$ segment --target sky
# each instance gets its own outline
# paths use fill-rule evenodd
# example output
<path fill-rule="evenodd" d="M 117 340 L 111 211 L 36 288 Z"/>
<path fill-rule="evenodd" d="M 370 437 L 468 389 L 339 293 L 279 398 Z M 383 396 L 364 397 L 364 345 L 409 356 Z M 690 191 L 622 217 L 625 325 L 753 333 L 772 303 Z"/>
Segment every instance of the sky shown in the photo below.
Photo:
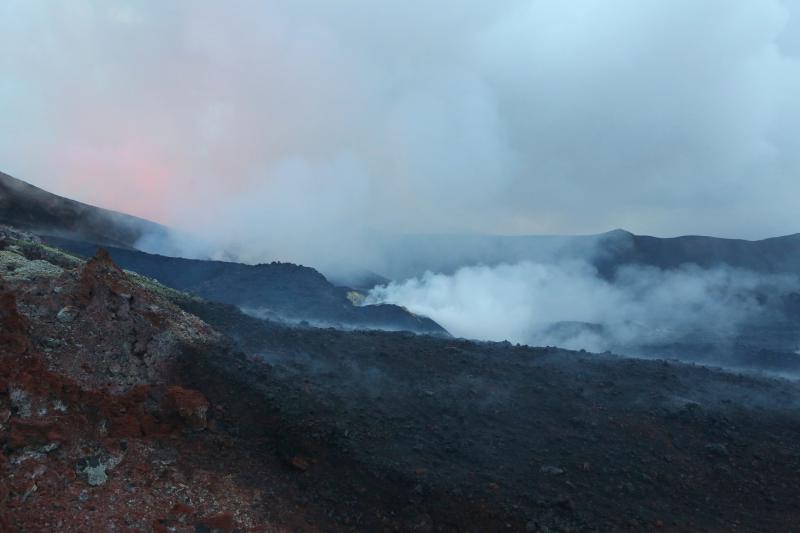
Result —
<path fill-rule="evenodd" d="M 311 261 L 323 254 L 363 254 L 364 235 L 371 232 L 414 233 L 553 234 L 596 233 L 616 228 L 660 236 L 691 234 L 757 238 L 800 232 L 800 134 L 800 0 L 574 0 L 569 2 L 528 0 L 400 0 L 174 1 L 4 0 L 0 5 L 0 169 L 53 192 L 196 232 L 259 256 Z"/>

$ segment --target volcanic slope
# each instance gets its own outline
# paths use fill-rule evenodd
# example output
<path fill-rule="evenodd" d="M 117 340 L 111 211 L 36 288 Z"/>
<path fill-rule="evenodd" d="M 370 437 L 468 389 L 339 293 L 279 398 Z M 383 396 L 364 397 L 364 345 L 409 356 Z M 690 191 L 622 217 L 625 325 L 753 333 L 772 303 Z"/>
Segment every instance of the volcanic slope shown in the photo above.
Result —
<path fill-rule="evenodd" d="M 240 341 L 239 348 L 270 365 L 269 385 L 256 375 L 240 377 L 292 420 L 302 421 L 306 435 L 324 435 L 325 446 L 316 441 L 293 442 L 290 451 L 311 457 L 312 468 L 328 469 L 324 448 L 336 447 L 377 476 L 397 480 L 409 489 L 409 501 L 424 512 L 431 524 L 450 531 L 437 506 L 463 497 L 492 509 L 502 509 L 503 522 L 494 523 L 489 530 L 568 531 L 668 530 L 672 531 L 787 530 L 799 519 L 793 502 L 800 485 L 800 391 L 796 381 L 736 374 L 672 361 L 638 359 L 496 343 L 481 343 L 389 332 L 349 332 L 309 328 L 290 328 L 245 316 L 232 307 L 192 299 L 180 305 Z M 215 366 L 194 376 L 201 389 L 215 388 L 210 382 L 227 370 Z"/>
<path fill-rule="evenodd" d="M 55 235 L 131 249 L 145 235 L 167 235 L 168 230 L 164 226 L 136 217 L 96 207 L 56 195 L 8 175 L 0 171 L 0 223 L 46 235 Z"/>
<path fill-rule="evenodd" d="M 0 441 L 2 445 L 2 514 L 6 529 L 27 531 L 129 529 L 191 531 L 195 530 L 472 531 L 786 531 L 798 524 L 796 495 L 800 489 L 800 392 L 795 381 L 752 377 L 667 361 L 648 361 L 499 343 L 480 343 L 399 332 L 337 330 L 285 325 L 247 316 L 231 305 L 209 302 L 121 270 L 102 252 L 87 263 L 8 229 L 0 240 L 2 291 L 0 350 Z"/>

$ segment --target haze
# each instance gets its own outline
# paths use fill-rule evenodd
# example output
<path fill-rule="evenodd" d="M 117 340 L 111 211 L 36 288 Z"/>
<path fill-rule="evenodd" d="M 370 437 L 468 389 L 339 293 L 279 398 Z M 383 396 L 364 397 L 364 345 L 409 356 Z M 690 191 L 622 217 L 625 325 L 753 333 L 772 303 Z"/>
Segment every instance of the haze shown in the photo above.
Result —
<path fill-rule="evenodd" d="M 415 1 L 119 2 L 7 0 L 0 5 L 0 114 L 0 158 L 7 172 L 55 192 L 199 233 L 253 260 L 276 258 L 318 264 L 331 255 L 354 258 L 369 252 L 364 235 L 376 233 L 425 233 L 552 234 L 595 233 L 618 227 L 663 236 L 691 233 L 753 238 L 796 232 L 800 161 L 800 2 L 770 0 L 596 1 Z"/>

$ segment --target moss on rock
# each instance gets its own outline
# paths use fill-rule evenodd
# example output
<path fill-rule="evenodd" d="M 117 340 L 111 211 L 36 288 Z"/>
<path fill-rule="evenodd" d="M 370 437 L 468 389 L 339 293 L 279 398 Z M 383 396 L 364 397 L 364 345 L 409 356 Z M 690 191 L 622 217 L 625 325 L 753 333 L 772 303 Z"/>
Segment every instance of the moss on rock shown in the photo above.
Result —
<path fill-rule="evenodd" d="M 28 281 L 43 277 L 58 277 L 63 273 L 64 269 L 48 261 L 40 259 L 31 260 L 20 254 L 10 249 L 0 251 L 0 274 L 5 278 L 11 281 L 16 281 L 21 280 Z"/>

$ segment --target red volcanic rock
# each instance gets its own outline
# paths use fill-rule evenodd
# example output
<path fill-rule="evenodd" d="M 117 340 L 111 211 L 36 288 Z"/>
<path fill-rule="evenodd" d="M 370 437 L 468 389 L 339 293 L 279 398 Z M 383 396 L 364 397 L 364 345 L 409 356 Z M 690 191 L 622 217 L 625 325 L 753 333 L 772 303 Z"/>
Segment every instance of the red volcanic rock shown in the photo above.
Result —
<path fill-rule="evenodd" d="M 176 414 L 187 423 L 193 429 L 198 430 L 207 428 L 207 415 L 209 404 L 207 400 L 200 392 L 178 386 L 173 386 L 168 389 L 165 401 L 167 411 Z"/>
<path fill-rule="evenodd" d="M 138 418 L 133 415 L 123 415 L 112 419 L 109 432 L 109 436 L 121 438 L 133 438 L 142 436 L 142 426 Z"/>
<path fill-rule="evenodd" d="M 159 423 L 152 415 L 144 414 L 139 420 L 142 434 L 148 436 L 156 436 L 169 434 L 172 428 L 169 424 Z"/>
<path fill-rule="evenodd" d="M 233 517 L 231 513 L 221 513 L 223 514 L 216 515 L 203 519 L 201 523 L 213 531 L 224 533 L 230 533 L 234 530 L 235 524 Z"/>
<path fill-rule="evenodd" d="M 185 347 L 228 357 L 221 337 L 207 325 L 118 268 L 103 250 L 86 263 L 73 259 L 59 263 L 60 273 L 39 276 L 33 268 L 32 278 L 0 278 L 0 531 L 189 531 L 204 523 L 207 531 L 272 530 L 258 526 L 265 518 L 261 485 L 242 484 L 235 474 L 260 469 L 265 475 L 269 472 L 260 459 L 223 447 L 228 441 L 210 432 L 182 432 L 175 429 L 206 429 L 209 403 L 199 391 L 165 384 L 181 383 Z M 273 499 L 269 508 L 292 514 L 291 508 Z"/>
<path fill-rule="evenodd" d="M 194 515 L 196 511 L 192 507 L 183 503 L 176 503 L 173 507 L 170 513 L 173 516 L 180 519 L 181 518 Z"/>
<path fill-rule="evenodd" d="M 20 311 L 31 324 L 31 338 L 47 352 L 46 364 L 51 371 L 71 377 L 83 387 L 93 389 L 105 388 L 116 393 L 144 384 L 165 384 L 179 382 L 176 364 L 184 355 L 188 346 L 204 350 L 221 343 L 222 338 L 199 319 L 184 312 L 159 293 L 150 291 L 139 279 L 121 270 L 104 250 L 99 250 L 93 259 L 65 269 L 59 277 L 43 277 L 27 284 L 20 282 L 11 288 L 17 298 Z"/>
<path fill-rule="evenodd" d="M 106 250 L 101 248 L 97 251 L 96 255 L 85 263 L 82 268 L 80 274 L 80 278 L 81 286 L 84 291 L 84 295 L 88 300 L 95 295 L 98 283 L 103 283 L 110 289 L 124 289 L 123 284 L 127 281 L 124 273 L 113 261 L 110 255 Z"/>
<path fill-rule="evenodd" d="M 135 288 L 124 272 L 115 264 L 106 250 L 100 248 L 94 257 L 88 261 L 80 270 L 78 290 L 76 296 L 76 302 L 80 306 L 96 312 L 109 313 L 111 318 L 128 319 L 130 311 L 130 304 Z"/>
<path fill-rule="evenodd" d="M 8 446 L 15 450 L 31 446 L 42 446 L 46 444 L 59 442 L 64 439 L 53 422 L 45 421 L 25 421 L 15 420 L 11 426 L 8 442 Z"/>
<path fill-rule="evenodd" d="M 16 297 L 12 293 L 4 291 L 0 288 L 0 355 L 15 354 L 25 354 L 30 350 L 31 346 L 27 321 L 18 313 L 16 302 Z"/>

